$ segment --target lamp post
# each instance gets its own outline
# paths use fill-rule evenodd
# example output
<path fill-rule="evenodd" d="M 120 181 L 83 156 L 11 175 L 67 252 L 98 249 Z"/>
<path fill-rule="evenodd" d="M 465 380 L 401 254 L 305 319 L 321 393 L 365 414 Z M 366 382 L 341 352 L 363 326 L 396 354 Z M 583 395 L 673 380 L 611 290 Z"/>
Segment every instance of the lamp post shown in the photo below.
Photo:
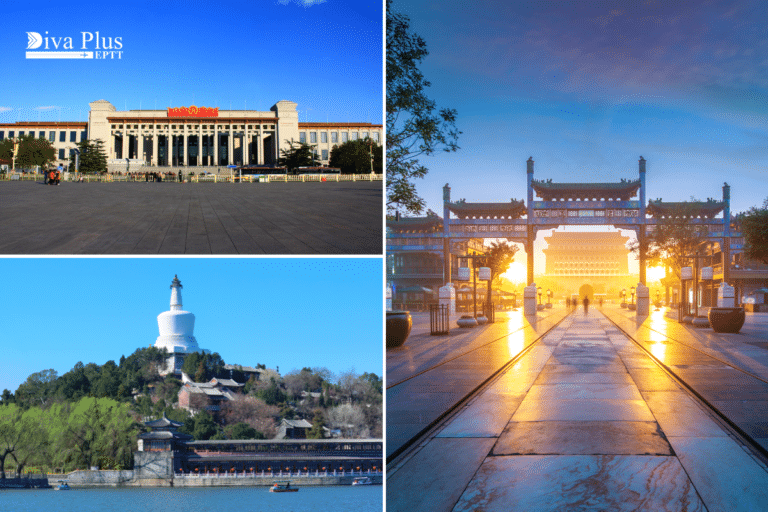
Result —
<path fill-rule="evenodd" d="M 516 310 L 516 292 L 513 291 L 511 294 L 512 296 L 512 310 Z"/>
<path fill-rule="evenodd" d="M 631 304 L 635 305 L 634 304 L 635 288 L 633 285 L 630 289 L 631 295 Z"/>
<path fill-rule="evenodd" d="M 542 293 L 542 287 L 538 287 L 537 290 L 539 301 L 537 306 L 537 310 L 541 310 L 545 307 L 542 304 L 542 299 L 541 301 Z"/>
<path fill-rule="evenodd" d="M 656 305 L 656 311 L 659 311 L 660 309 L 660 292 L 658 289 L 656 292 L 656 302 L 655 307 Z"/>
<path fill-rule="evenodd" d="M 552 295 L 553 295 L 551 290 L 549 289 L 547 289 L 546 294 L 547 292 L 548 301 L 546 307 L 547 308 L 551 308 L 552 306 L 551 301 Z"/>
<path fill-rule="evenodd" d="M 626 295 L 626 289 L 622 289 L 621 294 L 622 301 L 620 305 L 621 305 L 622 308 L 626 308 L 626 299 L 625 301 Z"/>

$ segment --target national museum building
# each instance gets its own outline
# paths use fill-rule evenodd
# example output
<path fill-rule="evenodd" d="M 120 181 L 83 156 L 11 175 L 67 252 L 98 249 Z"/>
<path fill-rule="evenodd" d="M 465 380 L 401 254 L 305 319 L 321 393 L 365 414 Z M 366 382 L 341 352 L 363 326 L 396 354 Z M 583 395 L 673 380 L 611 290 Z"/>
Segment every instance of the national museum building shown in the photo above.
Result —
<path fill-rule="evenodd" d="M 47 137 L 56 150 L 57 163 L 65 163 L 80 141 L 97 139 L 103 142 L 111 170 L 125 170 L 128 163 L 132 169 L 141 165 L 167 167 L 218 167 L 232 165 L 275 165 L 283 150 L 289 150 L 292 143 L 304 142 L 313 147 L 319 165 L 328 165 L 332 148 L 348 141 L 368 138 L 380 145 L 382 141 L 383 125 L 357 122 L 337 123 L 299 122 L 296 103 L 284 100 L 278 102 L 267 111 L 243 110 L 221 110 L 217 108 L 192 106 L 154 110 L 139 110 L 117 111 L 114 105 L 104 99 L 89 103 L 88 122 L 30 122 L 0 123 L 0 140 L 31 134 L 37 137 Z"/>

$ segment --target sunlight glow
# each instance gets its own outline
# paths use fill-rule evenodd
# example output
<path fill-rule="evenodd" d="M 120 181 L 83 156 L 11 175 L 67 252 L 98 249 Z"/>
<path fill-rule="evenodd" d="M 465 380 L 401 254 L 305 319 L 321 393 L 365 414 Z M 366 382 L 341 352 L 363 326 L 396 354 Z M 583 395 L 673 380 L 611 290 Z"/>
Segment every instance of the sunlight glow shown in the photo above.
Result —
<path fill-rule="evenodd" d="M 646 277 L 648 282 L 656 282 L 665 277 L 666 272 L 664 267 L 648 267 L 646 270 Z"/>
<path fill-rule="evenodd" d="M 524 264 L 517 262 L 513 262 L 502 276 L 504 278 L 515 284 L 520 283 L 525 283 L 527 278 L 527 268 Z"/>

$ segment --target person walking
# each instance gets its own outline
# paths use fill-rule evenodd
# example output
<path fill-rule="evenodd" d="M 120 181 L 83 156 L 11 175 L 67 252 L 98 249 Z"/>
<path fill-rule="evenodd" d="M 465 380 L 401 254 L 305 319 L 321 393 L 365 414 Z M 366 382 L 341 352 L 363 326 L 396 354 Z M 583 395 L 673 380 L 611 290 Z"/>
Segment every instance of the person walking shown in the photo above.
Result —
<path fill-rule="evenodd" d="M 586 317 L 588 313 L 589 302 L 590 302 L 587 296 L 585 296 L 583 300 L 584 314 Z"/>
<path fill-rule="evenodd" d="M 566 300 L 566 306 L 569 310 L 571 305 L 571 301 L 570 297 L 567 297 Z"/>

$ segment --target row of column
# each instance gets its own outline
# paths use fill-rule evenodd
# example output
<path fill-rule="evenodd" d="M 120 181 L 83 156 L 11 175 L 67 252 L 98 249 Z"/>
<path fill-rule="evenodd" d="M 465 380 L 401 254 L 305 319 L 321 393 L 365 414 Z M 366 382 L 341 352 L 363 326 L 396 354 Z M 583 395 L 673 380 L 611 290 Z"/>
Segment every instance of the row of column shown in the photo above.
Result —
<path fill-rule="evenodd" d="M 260 131 L 250 136 L 247 129 L 244 135 L 240 135 L 243 164 L 248 165 L 251 153 L 249 149 L 250 144 L 255 144 L 256 148 L 255 156 L 257 164 L 262 166 L 265 162 L 264 141 L 268 138 Z M 219 139 L 221 135 L 227 135 L 228 161 L 231 165 L 234 159 L 234 147 L 235 133 L 231 130 L 227 133 L 218 133 L 204 136 L 213 137 L 213 152 L 216 163 L 219 158 Z M 159 135 L 155 129 L 151 135 L 144 135 L 140 130 L 137 136 L 137 156 L 142 157 L 145 136 L 152 138 L 152 154 L 151 165 L 157 165 Z M 189 150 L 189 136 L 198 136 L 198 158 L 202 158 L 203 131 L 201 127 L 196 134 L 191 134 L 185 129 L 184 135 L 176 135 L 183 138 L 183 150 L 184 166 L 188 166 Z M 130 135 L 122 134 L 122 158 L 127 158 L 129 154 L 129 145 Z M 169 165 L 171 165 L 173 141 L 173 135 L 166 133 L 168 153 Z M 276 160 L 277 155 L 271 155 L 272 159 Z"/>

